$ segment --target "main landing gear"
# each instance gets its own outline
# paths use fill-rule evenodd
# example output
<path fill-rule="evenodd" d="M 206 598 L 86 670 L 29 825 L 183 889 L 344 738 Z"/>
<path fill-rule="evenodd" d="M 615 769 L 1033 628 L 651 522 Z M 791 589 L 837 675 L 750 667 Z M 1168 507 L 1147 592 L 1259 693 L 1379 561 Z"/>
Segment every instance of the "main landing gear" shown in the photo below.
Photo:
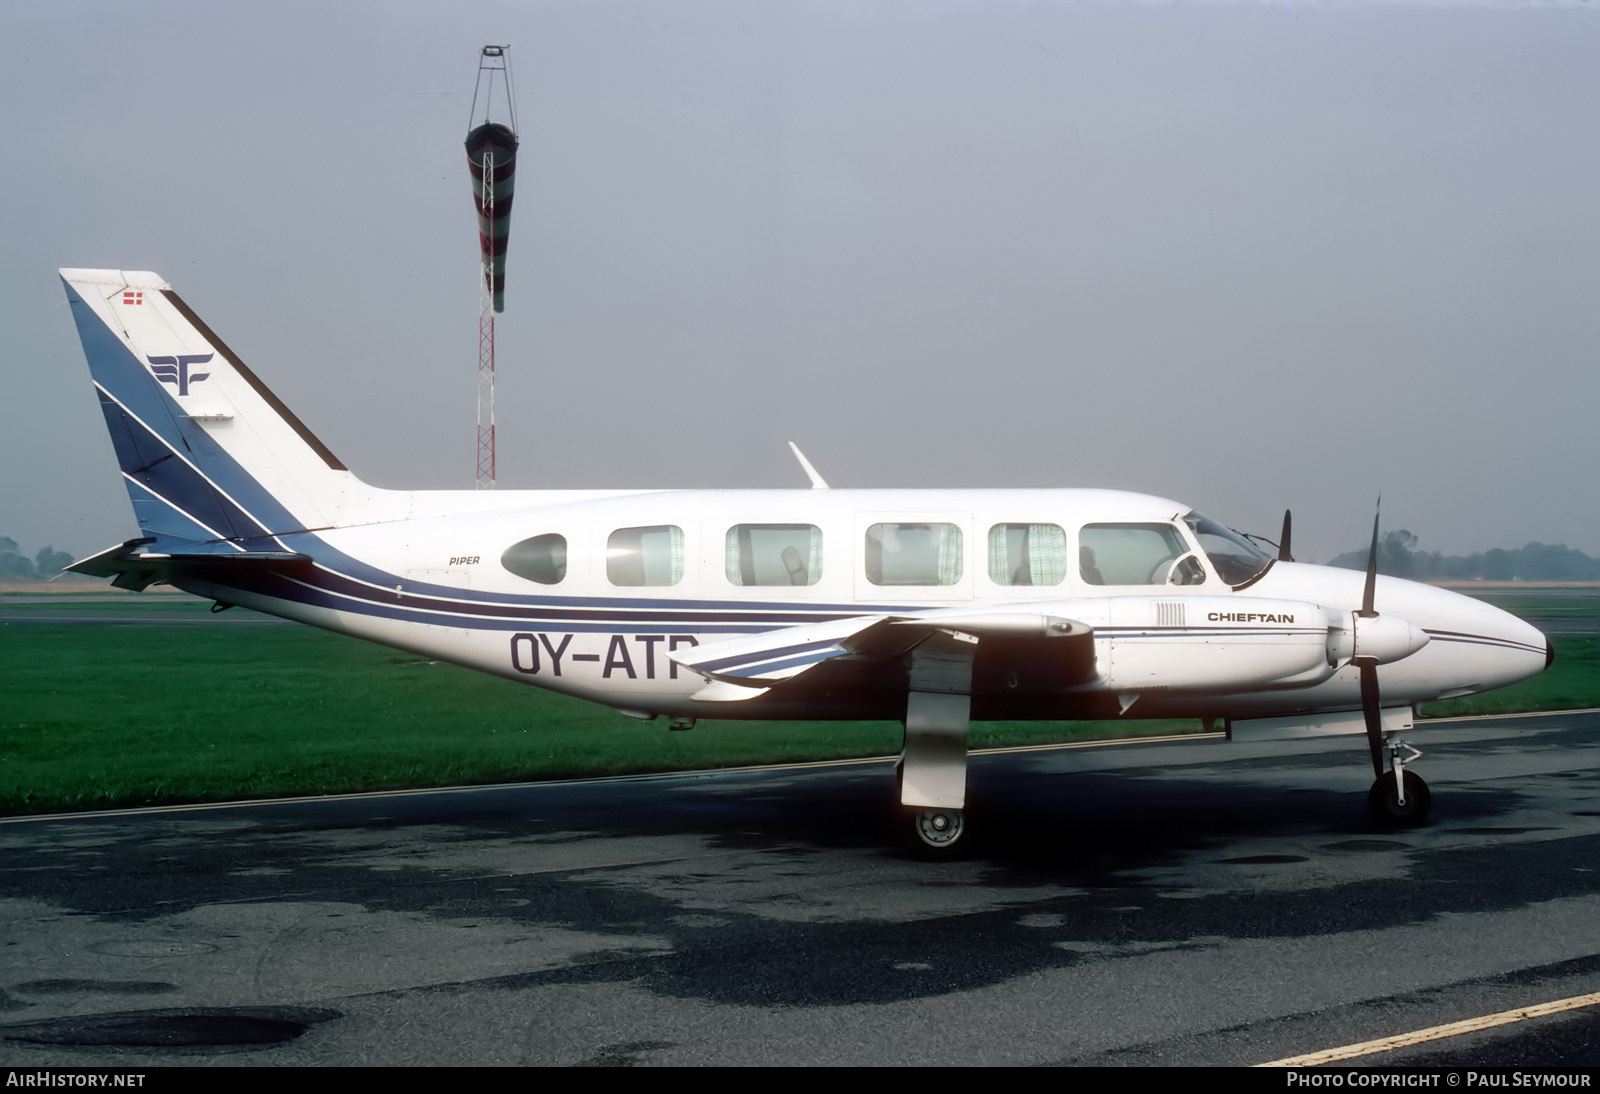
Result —
<path fill-rule="evenodd" d="M 1418 775 L 1406 772 L 1405 767 L 1422 756 L 1421 752 L 1403 741 L 1391 738 L 1386 744 L 1391 768 L 1375 781 L 1369 791 L 1368 804 L 1373 819 L 1383 827 L 1412 827 L 1422 824 L 1427 818 L 1431 805 L 1431 794 L 1425 781 Z M 1402 751 L 1410 754 L 1402 757 Z"/>
<path fill-rule="evenodd" d="M 941 854 L 951 851 L 959 841 L 965 829 L 965 809 L 925 809 L 915 813 L 915 833 L 923 848 L 931 852 Z"/>
<path fill-rule="evenodd" d="M 971 665 L 977 639 L 959 632 L 938 631 L 912 651 L 903 748 L 896 770 L 898 795 L 908 821 L 913 849 L 922 854 L 944 858 L 955 853 L 968 827 L 965 809 L 967 742 L 970 717 Z"/>
<path fill-rule="evenodd" d="M 945 857 L 953 854 L 966 831 L 965 791 L 968 696 L 910 692 L 903 749 L 895 768 L 897 796 L 902 807 L 912 850 L 922 855 Z"/>

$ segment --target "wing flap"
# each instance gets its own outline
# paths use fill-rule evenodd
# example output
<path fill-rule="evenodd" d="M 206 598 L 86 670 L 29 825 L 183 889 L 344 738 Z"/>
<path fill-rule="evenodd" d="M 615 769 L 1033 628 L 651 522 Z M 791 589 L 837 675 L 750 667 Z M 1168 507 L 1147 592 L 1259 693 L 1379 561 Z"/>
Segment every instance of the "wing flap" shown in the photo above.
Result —
<path fill-rule="evenodd" d="M 973 612 L 967 609 L 941 609 L 912 615 L 875 615 L 852 617 L 749 635 L 672 652 L 672 660 L 706 678 L 710 685 L 694 697 L 710 701 L 730 701 L 757 696 L 779 684 L 794 681 L 826 664 L 857 663 L 856 679 L 895 688 L 911 686 L 905 656 L 937 635 L 992 646 L 998 651 L 1043 652 L 1057 647 L 1041 645 L 1067 638 L 1089 639 L 1093 629 L 1080 622 L 1037 610 Z"/>
<path fill-rule="evenodd" d="M 756 688 L 764 688 L 805 671 L 817 664 L 852 652 L 845 643 L 853 637 L 883 622 L 885 617 L 865 616 L 830 621 L 759 633 L 675 651 L 670 655 L 673 660 L 710 680 Z"/>
<path fill-rule="evenodd" d="M 705 702 L 735 702 L 753 699 L 767 693 L 769 688 L 742 686 L 719 680 L 712 680 L 690 697 L 694 700 Z"/>

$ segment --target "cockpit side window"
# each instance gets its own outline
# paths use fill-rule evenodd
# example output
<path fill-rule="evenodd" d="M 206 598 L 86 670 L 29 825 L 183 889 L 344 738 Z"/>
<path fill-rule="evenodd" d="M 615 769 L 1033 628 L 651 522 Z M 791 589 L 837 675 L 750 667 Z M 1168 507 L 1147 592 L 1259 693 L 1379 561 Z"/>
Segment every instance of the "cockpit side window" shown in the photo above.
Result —
<path fill-rule="evenodd" d="M 1191 511 L 1184 518 L 1219 576 L 1230 585 L 1237 586 L 1252 580 L 1269 566 L 1272 559 L 1241 536 L 1196 511 Z"/>
<path fill-rule="evenodd" d="M 1186 542 L 1173 525 L 1161 523 L 1107 523 L 1084 525 L 1079 534 L 1080 576 L 1085 583 L 1092 585 L 1166 585 L 1175 563 L 1190 552 Z"/>

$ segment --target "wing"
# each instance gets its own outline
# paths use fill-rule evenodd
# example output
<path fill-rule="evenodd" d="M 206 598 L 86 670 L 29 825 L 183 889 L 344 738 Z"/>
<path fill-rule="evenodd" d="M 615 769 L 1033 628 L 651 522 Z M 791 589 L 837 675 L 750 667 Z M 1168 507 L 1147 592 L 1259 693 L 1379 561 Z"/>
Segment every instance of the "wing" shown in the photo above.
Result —
<path fill-rule="evenodd" d="M 704 677 L 709 684 L 693 697 L 702 701 L 738 701 L 754 698 L 776 688 L 789 692 L 823 684 L 882 689 L 981 690 L 992 675 L 1008 673 L 1007 665 L 1043 666 L 1053 685 L 1066 688 L 1093 676 L 1092 629 L 1083 623 L 1039 610 L 999 610 L 942 609 L 912 614 L 860 616 L 759 633 L 672 652 L 672 660 Z M 912 680 L 913 669 L 923 675 L 945 658 L 912 657 L 913 652 L 928 645 L 973 646 L 965 661 L 978 665 L 976 671 L 957 671 L 947 679 Z"/>

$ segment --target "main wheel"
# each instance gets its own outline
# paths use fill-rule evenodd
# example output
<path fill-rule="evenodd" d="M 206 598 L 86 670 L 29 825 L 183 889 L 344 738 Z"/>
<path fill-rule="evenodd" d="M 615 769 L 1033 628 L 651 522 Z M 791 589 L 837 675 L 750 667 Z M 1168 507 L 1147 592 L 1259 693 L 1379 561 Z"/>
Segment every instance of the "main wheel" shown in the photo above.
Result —
<path fill-rule="evenodd" d="M 1389 771 L 1376 780 L 1369 791 L 1368 802 L 1372 816 L 1378 824 L 1388 827 L 1413 827 L 1425 822 L 1431 806 L 1431 794 L 1425 782 L 1417 775 L 1407 772 L 1404 777 L 1405 803 L 1400 804 L 1394 771 Z"/>
<path fill-rule="evenodd" d="M 965 827 L 964 811 L 957 809 L 921 809 L 914 814 L 914 830 L 922 846 L 931 852 L 948 853 L 959 842 Z"/>

